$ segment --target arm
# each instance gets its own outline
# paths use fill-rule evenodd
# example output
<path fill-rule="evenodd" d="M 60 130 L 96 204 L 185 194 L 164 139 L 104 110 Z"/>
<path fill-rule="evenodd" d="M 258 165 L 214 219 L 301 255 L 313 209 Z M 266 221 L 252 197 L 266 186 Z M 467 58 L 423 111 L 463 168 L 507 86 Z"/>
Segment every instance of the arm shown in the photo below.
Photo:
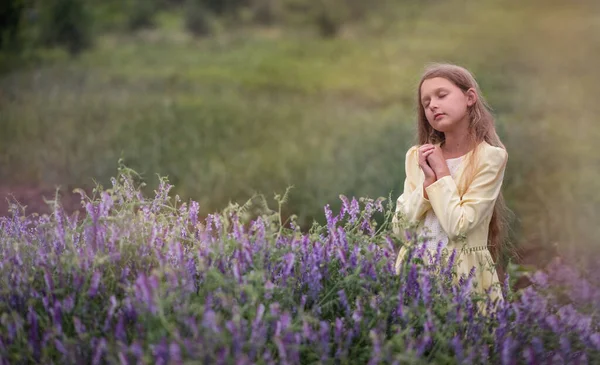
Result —
<path fill-rule="evenodd" d="M 419 184 L 420 167 L 418 165 L 418 146 L 413 146 L 407 152 L 405 160 L 405 165 L 406 177 L 404 183 L 404 189 L 402 194 L 398 198 L 395 213 L 392 220 L 392 229 L 395 234 L 400 234 L 401 230 L 400 221 L 402 218 L 411 224 L 418 222 L 431 207 L 430 201 L 425 198 L 423 186 Z"/>
<path fill-rule="evenodd" d="M 495 202 L 500 192 L 508 156 L 506 150 L 499 148 L 495 148 L 488 153 L 480 157 L 482 161 L 473 180 L 461 199 L 454 179 L 448 175 L 442 177 L 426 188 L 431 205 L 442 227 L 451 240 L 459 236 L 466 235 L 492 213 Z"/>

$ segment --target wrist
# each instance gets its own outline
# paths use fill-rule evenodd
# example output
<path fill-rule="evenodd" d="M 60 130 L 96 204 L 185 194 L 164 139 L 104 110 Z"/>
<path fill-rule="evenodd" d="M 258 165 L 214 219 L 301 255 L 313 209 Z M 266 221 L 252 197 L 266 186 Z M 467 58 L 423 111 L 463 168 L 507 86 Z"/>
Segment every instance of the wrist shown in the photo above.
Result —
<path fill-rule="evenodd" d="M 436 176 L 438 180 L 446 176 L 450 176 L 450 172 L 447 168 L 443 170 L 438 172 L 437 170 L 436 172 Z"/>
<path fill-rule="evenodd" d="M 423 197 L 428 200 L 428 195 L 426 189 L 429 186 L 435 182 L 437 180 L 430 179 L 432 180 L 425 180 L 423 184 L 422 190 L 423 194 Z"/>

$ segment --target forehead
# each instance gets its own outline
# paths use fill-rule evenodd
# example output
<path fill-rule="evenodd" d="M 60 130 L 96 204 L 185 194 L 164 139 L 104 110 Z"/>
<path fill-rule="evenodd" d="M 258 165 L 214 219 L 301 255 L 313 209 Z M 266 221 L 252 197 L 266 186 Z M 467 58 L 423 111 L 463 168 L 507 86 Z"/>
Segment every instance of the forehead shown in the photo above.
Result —
<path fill-rule="evenodd" d="M 433 78 L 424 80 L 421 86 L 421 95 L 424 97 L 429 94 L 435 92 L 441 88 L 450 90 L 454 89 L 458 89 L 458 87 L 448 80 L 444 78 L 440 77 L 435 77 Z"/>

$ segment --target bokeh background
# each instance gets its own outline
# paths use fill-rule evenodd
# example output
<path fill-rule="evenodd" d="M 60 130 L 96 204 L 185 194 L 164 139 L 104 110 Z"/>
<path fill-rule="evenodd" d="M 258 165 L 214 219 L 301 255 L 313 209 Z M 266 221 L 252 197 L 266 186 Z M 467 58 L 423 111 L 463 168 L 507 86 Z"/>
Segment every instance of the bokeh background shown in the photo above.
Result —
<path fill-rule="evenodd" d="M 108 187 L 121 159 L 145 179 L 150 195 L 159 175 L 168 177 L 181 197 L 199 200 L 203 215 L 223 208 L 230 202 L 243 203 L 257 192 L 269 199 L 293 185 L 284 214 L 297 214 L 302 227 L 310 227 L 312 220 L 323 221 L 323 205 L 340 209 L 339 195 L 397 198 L 403 188 L 405 151 L 415 142 L 415 93 L 420 74 L 428 62 L 453 62 L 472 70 L 496 115 L 498 131 L 510 154 L 503 191 L 513 213 L 511 238 L 528 262 L 544 263 L 559 250 L 587 252 L 598 249 L 600 206 L 600 161 L 598 150 L 600 103 L 600 6 L 598 1 L 517 0 L 370 0 L 3 0 L 1 7 L 0 102 L 0 215 L 8 211 L 4 196 L 14 195 L 32 211 L 44 212 L 43 196 L 51 199 L 59 186 L 64 205 L 77 210 L 79 199 L 71 193 L 76 188 L 92 189 L 96 181 Z"/>

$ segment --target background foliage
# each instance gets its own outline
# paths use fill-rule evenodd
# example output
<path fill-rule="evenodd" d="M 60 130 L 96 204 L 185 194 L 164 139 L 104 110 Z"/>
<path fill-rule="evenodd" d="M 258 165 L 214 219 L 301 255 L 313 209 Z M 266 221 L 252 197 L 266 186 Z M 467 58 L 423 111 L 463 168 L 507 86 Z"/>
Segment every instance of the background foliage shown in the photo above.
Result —
<path fill-rule="evenodd" d="M 337 196 L 398 196 L 404 177 L 404 153 L 414 141 L 414 89 L 425 63 L 445 60 L 463 65 L 474 72 L 497 117 L 497 128 L 510 153 L 504 191 L 514 214 L 512 239 L 521 246 L 595 249 L 598 238 L 598 155 L 593 148 L 599 132 L 595 118 L 599 112 L 593 91 L 600 81 L 600 73 L 592 66 L 600 54 L 598 4 L 589 0 L 567 5 L 557 1 L 522 2 L 498 0 L 467 4 L 463 1 L 375 1 L 339 0 L 306 1 L 302 0 L 154 0 L 150 1 L 12 0 L 2 4 L 0 68 L 0 181 L 8 190 L 26 186 L 63 187 L 67 194 L 74 187 L 93 186 L 93 179 L 107 183 L 121 156 L 153 186 L 155 174 L 168 175 L 182 197 L 198 199 L 202 216 L 219 209 L 231 201 L 242 202 L 257 191 L 270 196 L 293 184 L 285 214 L 297 212 L 299 225 L 307 229 L 314 219 L 324 222 L 321 207 L 329 202 L 334 210 L 340 207 Z"/>

